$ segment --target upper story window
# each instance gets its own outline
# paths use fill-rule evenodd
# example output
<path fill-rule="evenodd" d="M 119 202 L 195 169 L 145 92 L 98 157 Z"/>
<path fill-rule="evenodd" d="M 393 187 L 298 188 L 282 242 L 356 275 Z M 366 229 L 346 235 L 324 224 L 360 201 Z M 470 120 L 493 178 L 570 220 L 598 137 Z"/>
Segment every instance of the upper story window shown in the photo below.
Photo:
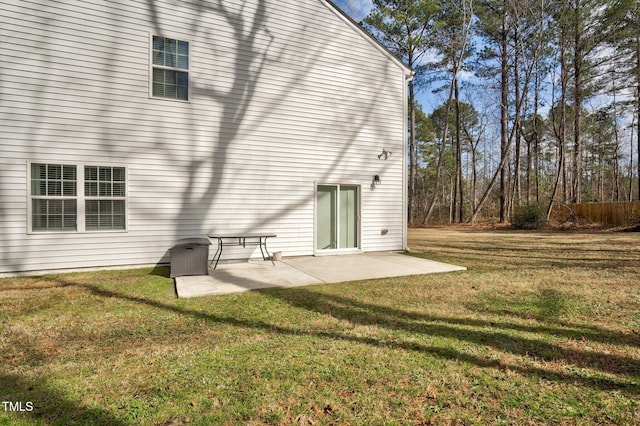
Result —
<path fill-rule="evenodd" d="M 153 36 L 152 45 L 152 96 L 157 97 L 188 101 L 189 99 L 189 43 L 184 41 L 157 36 Z"/>

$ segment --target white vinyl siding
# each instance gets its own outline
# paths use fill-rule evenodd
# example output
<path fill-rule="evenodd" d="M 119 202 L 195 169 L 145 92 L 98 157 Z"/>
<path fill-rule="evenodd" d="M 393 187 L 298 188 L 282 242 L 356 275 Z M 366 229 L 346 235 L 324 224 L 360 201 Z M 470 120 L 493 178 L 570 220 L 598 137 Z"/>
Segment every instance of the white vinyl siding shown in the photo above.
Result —
<path fill-rule="evenodd" d="M 167 263 L 169 250 L 179 238 L 205 235 L 209 232 L 273 232 L 279 236 L 269 241 L 269 248 L 289 256 L 314 254 L 315 183 L 348 183 L 360 187 L 360 250 L 402 250 L 405 213 L 403 209 L 406 70 L 323 0 L 249 0 L 241 3 L 224 1 L 224 13 L 204 2 L 148 2 L 141 0 L 122 1 L 116 7 L 100 1 L 56 2 L 0 0 L 0 33 L 7 57 L 0 71 L 0 272 Z M 84 165 L 126 167 L 125 230 L 89 230 L 93 210 L 87 209 L 84 182 L 78 183 L 77 232 L 37 232 L 31 229 L 30 181 L 24 164 L 75 164 L 79 181 L 84 179 Z M 151 40 L 155 34 L 189 42 L 189 102 L 164 102 L 152 96 Z M 246 257 L 252 252 L 225 250 L 225 257 Z M 372 176 L 380 175 L 382 183 L 371 190 Z M 377 158 L 383 149 L 394 153 L 386 160 Z M 105 201 L 122 201 L 113 195 Z"/>

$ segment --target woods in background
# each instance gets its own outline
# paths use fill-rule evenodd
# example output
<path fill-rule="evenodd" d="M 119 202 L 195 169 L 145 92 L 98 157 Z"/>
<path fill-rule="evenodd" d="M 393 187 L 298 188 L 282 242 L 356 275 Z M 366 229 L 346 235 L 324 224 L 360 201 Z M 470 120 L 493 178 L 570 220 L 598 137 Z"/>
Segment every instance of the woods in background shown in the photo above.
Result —
<path fill-rule="evenodd" d="M 518 208 L 537 205 L 548 215 L 553 204 L 570 205 L 575 203 L 637 200 L 640 193 L 639 170 L 640 154 L 640 3 L 636 0 L 410 0 L 403 1 L 373 0 L 374 7 L 362 25 L 414 69 L 417 73 L 409 88 L 409 220 L 411 224 L 472 222 L 489 219 L 507 223 Z M 415 91 L 430 91 L 441 105 L 426 114 L 415 100 Z"/>

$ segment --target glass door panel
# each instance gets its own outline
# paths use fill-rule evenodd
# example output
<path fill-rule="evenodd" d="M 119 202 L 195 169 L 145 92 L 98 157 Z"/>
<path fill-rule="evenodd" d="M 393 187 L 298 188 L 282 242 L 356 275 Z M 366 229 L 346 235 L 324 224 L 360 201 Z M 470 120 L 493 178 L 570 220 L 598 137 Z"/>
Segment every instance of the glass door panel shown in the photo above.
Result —
<path fill-rule="evenodd" d="M 316 232 L 317 250 L 322 250 L 333 249 L 337 247 L 336 239 L 337 221 L 336 213 L 337 203 L 337 188 L 334 186 L 318 186 L 317 191 L 317 219 Z"/>
<path fill-rule="evenodd" d="M 316 250 L 324 250 L 358 248 L 359 223 L 358 186 L 324 185 L 317 186 L 316 215 Z"/>
<path fill-rule="evenodd" d="M 340 238 L 339 239 L 339 248 L 358 248 L 358 223 L 357 194 L 357 186 L 340 186 L 339 221 Z"/>

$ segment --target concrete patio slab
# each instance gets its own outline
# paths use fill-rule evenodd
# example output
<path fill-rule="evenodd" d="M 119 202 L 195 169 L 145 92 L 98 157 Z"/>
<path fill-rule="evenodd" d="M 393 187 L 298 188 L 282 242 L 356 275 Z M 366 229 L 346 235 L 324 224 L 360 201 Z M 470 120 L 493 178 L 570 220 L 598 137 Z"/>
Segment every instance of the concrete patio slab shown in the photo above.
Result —
<path fill-rule="evenodd" d="M 275 266 L 269 261 L 255 261 L 219 264 L 217 269 L 210 271 L 208 276 L 187 276 L 175 278 L 177 297 L 184 298 L 211 295 L 216 295 L 270 288 L 281 288 L 361 280 L 447 272 L 466 270 L 466 268 L 390 252 L 375 252 L 362 254 L 330 256 L 317 256 L 291 257 L 275 262 Z"/>
<path fill-rule="evenodd" d="M 319 284 L 325 283 L 314 277 L 292 267 L 283 262 L 275 262 L 275 266 L 269 261 L 252 261 L 241 263 L 222 263 L 214 270 L 210 270 L 208 276 L 184 276 L 175 278 L 177 297 L 185 298 L 209 295 L 216 295 L 270 288 L 279 288 Z"/>
<path fill-rule="evenodd" d="M 296 257 L 283 259 L 283 262 L 317 278 L 326 283 L 333 283 L 347 281 L 427 274 L 466 270 L 466 268 L 392 252 L 371 252 L 362 254 L 327 256 L 315 256 Z"/>

